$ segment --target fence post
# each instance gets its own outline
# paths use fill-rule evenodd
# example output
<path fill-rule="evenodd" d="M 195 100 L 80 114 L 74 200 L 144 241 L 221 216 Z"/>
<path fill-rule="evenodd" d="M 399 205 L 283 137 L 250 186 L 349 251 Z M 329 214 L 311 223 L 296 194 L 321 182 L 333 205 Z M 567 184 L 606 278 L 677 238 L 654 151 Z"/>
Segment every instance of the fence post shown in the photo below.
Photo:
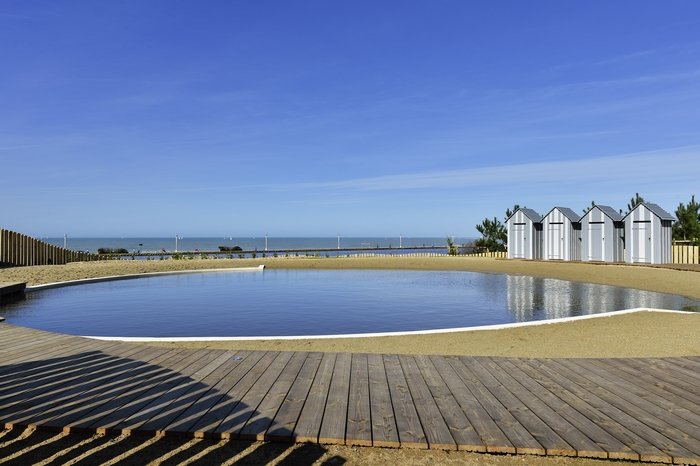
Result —
<path fill-rule="evenodd" d="M 8 254 L 9 262 L 14 265 L 18 264 L 17 263 L 16 252 L 16 232 L 9 232 L 8 241 Z"/>
<path fill-rule="evenodd" d="M 6 246 L 5 235 L 5 231 L 4 229 L 0 229 L 0 263 L 4 263 L 7 262 L 6 259 L 5 254 Z"/>

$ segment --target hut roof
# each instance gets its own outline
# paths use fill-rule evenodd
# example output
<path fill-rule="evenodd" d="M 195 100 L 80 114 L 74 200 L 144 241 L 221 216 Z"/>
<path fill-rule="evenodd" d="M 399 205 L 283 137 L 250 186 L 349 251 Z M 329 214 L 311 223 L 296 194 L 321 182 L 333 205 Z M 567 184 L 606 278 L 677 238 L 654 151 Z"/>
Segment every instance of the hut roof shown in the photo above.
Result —
<path fill-rule="evenodd" d="M 674 221 L 678 220 L 672 215 L 656 204 L 644 202 L 639 204 L 631 211 L 625 215 L 624 219 L 628 216 L 641 205 L 645 207 L 655 215 L 662 220 L 667 220 Z"/>
<path fill-rule="evenodd" d="M 511 216 L 506 219 L 506 223 L 511 218 L 518 212 L 521 212 L 531 220 L 536 223 L 540 222 L 542 218 L 542 216 L 534 210 L 533 209 L 525 208 L 520 208 L 511 214 Z"/>
<path fill-rule="evenodd" d="M 564 216 L 568 218 L 571 222 L 580 223 L 580 218 L 581 218 L 576 212 L 569 208 L 565 207 L 553 207 L 543 218 L 547 216 L 552 212 L 555 210 L 559 210 Z"/>
<path fill-rule="evenodd" d="M 537 223 L 541 221 L 542 217 L 540 214 L 535 211 L 536 210 L 525 208 L 523 208 L 519 210 L 531 220 Z"/>
<path fill-rule="evenodd" d="M 596 205 L 592 208 L 597 208 L 602 211 L 605 215 L 612 219 L 614 222 L 622 221 L 623 218 L 621 214 L 613 208 L 609 206 L 597 205 Z"/>

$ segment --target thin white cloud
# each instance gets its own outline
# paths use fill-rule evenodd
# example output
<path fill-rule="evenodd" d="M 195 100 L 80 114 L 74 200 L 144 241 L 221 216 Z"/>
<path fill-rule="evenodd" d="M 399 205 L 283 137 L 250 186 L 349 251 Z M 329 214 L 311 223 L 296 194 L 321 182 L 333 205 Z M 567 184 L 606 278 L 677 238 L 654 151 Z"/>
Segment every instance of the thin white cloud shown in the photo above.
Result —
<path fill-rule="evenodd" d="M 634 179 L 648 183 L 661 175 L 666 182 L 672 178 L 685 179 L 694 178 L 700 166 L 700 146 L 685 147 L 636 153 L 571 160 L 549 161 L 474 168 L 379 176 L 327 182 L 300 183 L 274 186 L 279 189 L 303 189 L 375 191 L 458 188 L 533 184 L 545 185 L 574 183 L 594 180 L 597 184 L 625 179 Z"/>

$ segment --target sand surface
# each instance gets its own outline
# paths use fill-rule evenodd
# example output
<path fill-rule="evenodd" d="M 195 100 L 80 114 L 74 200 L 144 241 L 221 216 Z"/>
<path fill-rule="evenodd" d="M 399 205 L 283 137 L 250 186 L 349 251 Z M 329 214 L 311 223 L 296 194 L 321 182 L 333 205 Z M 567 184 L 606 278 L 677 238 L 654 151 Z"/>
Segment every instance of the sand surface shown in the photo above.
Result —
<path fill-rule="evenodd" d="M 101 436 L 0 430 L 0 457 L 7 460 L 6 464 L 34 464 L 54 457 L 58 463 L 85 464 L 109 463 L 130 465 L 153 464 L 313 464 L 321 465 L 398 464 L 412 465 L 443 464 L 563 466 L 596 466 L 625 464 L 629 462 L 569 458 L 495 455 L 452 452 L 314 445 L 296 445 L 248 442 L 177 439 L 170 438 Z M 177 343 L 178 346 L 207 347 L 265 348 L 275 350 L 351 351 L 397 353 L 488 355 L 522 357 L 640 357 L 700 355 L 700 314 L 670 314 L 654 311 L 569 322 L 505 329 L 413 336 L 370 338 L 290 341 L 201 342 Z M 655 267 L 514 261 L 459 257 L 429 258 L 336 258 L 272 258 L 249 260 L 118 261 L 0 269 L 0 282 L 26 282 L 30 285 L 104 276 L 175 270 L 249 266 L 263 264 L 271 268 L 366 268 L 476 271 L 527 275 L 612 285 L 677 294 L 700 299 L 700 274 L 694 266 L 682 271 Z"/>

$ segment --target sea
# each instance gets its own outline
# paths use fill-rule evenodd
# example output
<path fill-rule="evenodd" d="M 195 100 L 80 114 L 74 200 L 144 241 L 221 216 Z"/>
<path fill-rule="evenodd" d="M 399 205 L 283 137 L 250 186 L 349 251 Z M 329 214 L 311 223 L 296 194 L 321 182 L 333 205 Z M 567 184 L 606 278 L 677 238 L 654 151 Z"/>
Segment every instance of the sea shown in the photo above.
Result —
<path fill-rule="evenodd" d="M 196 237 L 176 236 L 168 237 L 128 237 L 74 238 L 69 236 L 57 238 L 41 238 L 44 242 L 74 250 L 95 253 L 100 248 L 125 249 L 131 253 L 150 253 L 183 251 L 218 252 L 220 246 L 231 247 L 237 246 L 246 251 L 304 251 L 341 249 L 346 251 L 355 249 L 359 250 L 375 248 L 400 248 L 408 252 L 417 248 L 432 248 L 445 251 L 447 244 L 447 237 L 317 237 Z M 474 238 L 460 237 L 453 237 L 454 244 L 460 245 L 470 243 Z"/>

